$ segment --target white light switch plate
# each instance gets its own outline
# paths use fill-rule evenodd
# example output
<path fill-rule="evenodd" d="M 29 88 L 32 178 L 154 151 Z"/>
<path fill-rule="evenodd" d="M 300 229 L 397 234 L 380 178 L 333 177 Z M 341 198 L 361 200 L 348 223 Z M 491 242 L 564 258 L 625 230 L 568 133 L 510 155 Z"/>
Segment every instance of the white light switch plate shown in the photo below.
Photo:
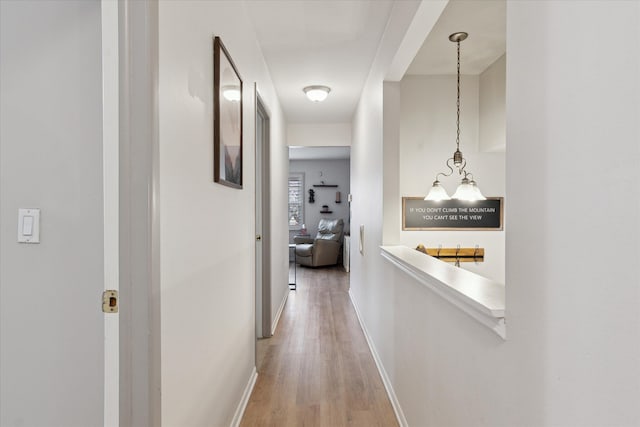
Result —
<path fill-rule="evenodd" d="M 28 208 L 29 209 L 19 208 L 18 227 L 18 243 L 40 243 L 39 235 L 40 221 L 40 209 Z"/>

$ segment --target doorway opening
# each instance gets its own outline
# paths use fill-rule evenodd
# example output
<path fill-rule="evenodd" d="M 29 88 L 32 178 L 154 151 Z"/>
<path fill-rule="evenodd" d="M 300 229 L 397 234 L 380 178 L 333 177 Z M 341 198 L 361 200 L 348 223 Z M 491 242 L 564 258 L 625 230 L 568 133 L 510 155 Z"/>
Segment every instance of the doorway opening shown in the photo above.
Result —
<path fill-rule="evenodd" d="M 289 236 L 289 245 L 294 248 L 290 253 L 290 283 L 295 284 L 298 269 L 308 267 L 319 268 L 340 266 L 349 272 L 350 224 L 351 213 L 350 208 L 350 146 L 332 146 L 330 147 L 289 147 L 289 210 L 288 214 Z M 319 234 L 323 234 L 323 240 L 333 239 L 335 244 L 318 246 L 314 242 Z"/>

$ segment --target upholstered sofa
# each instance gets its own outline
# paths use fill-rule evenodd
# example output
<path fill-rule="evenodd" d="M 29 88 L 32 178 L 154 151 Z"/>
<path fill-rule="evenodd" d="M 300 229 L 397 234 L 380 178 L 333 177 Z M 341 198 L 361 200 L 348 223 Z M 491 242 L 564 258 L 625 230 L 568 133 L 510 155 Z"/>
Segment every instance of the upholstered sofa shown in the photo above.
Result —
<path fill-rule="evenodd" d="M 300 265 L 312 267 L 317 267 L 337 264 L 341 253 L 344 223 L 342 219 L 336 219 L 332 220 L 326 219 L 321 219 L 319 223 L 317 236 L 313 239 L 296 236 L 294 238 L 296 256 L 296 260 Z"/>

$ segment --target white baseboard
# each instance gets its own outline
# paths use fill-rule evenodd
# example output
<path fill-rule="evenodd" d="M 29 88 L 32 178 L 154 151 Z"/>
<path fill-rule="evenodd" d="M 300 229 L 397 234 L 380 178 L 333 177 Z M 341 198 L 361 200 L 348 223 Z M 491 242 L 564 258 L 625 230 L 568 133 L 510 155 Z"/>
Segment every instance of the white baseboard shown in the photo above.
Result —
<path fill-rule="evenodd" d="M 237 427 L 239 426 L 243 416 L 258 376 L 256 368 L 254 367 L 251 375 L 243 393 L 241 400 L 238 405 L 231 423 L 230 427 Z"/>
<path fill-rule="evenodd" d="M 349 291 L 350 299 L 356 313 L 360 325 L 375 362 L 376 365 L 391 403 L 398 422 L 401 427 L 408 427 L 408 424 L 404 415 L 397 397 L 393 388 L 390 380 L 386 372 L 364 323 L 356 303 L 353 298 L 351 291 Z"/>
<path fill-rule="evenodd" d="M 273 335 L 274 334 L 284 308 L 289 294 L 289 290 L 286 291 L 284 297 L 278 310 L 275 317 L 274 321 L 272 322 L 271 335 Z"/>

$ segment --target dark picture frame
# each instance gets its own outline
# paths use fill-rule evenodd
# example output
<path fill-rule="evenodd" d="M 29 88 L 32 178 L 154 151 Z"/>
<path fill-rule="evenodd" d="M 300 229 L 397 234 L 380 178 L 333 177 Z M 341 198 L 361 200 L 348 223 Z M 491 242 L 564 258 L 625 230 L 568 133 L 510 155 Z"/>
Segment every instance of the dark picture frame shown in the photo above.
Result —
<path fill-rule="evenodd" d="M 214 182 L 237 189 L 243 189 L 243 136 L 242 132 L 243 124 L 243 83 L 239 73 L 229 53 L 220 38 L 216 36 L 214 40 Z"/>

